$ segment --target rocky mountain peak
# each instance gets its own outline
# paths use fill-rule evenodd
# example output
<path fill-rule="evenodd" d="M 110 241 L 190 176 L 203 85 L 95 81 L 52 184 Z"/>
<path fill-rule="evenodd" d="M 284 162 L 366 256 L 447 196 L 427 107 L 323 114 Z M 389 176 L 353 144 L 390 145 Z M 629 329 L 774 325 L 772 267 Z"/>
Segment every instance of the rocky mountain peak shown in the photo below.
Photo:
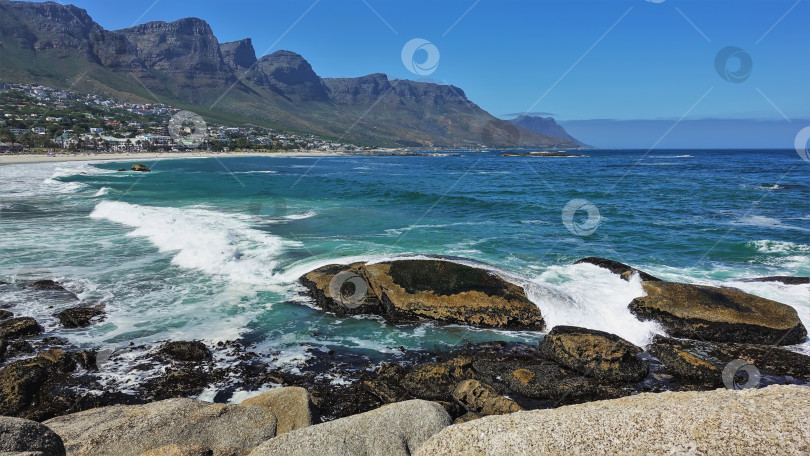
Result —
<path fill-rule="evenodd" d="M 252 67 L 257 61 L 257 59 L 251 38 L 247 38 L 240 40 L 221 44 L 220 47 L 223 59 L 227 65 L 234 69 L 246 69 Z"/>

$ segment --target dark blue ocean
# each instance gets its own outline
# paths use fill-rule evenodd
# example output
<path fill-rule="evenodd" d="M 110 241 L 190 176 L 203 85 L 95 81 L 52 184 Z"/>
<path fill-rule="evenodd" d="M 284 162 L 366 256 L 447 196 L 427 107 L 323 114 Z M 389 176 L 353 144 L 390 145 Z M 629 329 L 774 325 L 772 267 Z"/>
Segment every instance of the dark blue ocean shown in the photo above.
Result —
<path fill-rule="evenodd" d="M 810 286 L 746 282 L 741 279 L 767 275 L 810 275 L 810 166 L 793 151 L 591 151 L 584 157 L 502 157 L 499 152 L 450 152 L 444 156 L 241 157 L 145 161 L 152 173 L 116 172 L 137 162 L 73 162 L 0 166 L 0 279 L 9 282 L 56 277 L 88 303 L 106 302 L 107 319 L 86 329 L 60 330 L 52 314 L 67 304 L 30 299 L 13 293 L 3 293 L 0 304 L 39 319 L 48 332 L 81 346 L 108 349 L 169 339 L 242 340 L 256 344 L 256 353 L 275 353 L 273 362 L 293 367 L 308 356 L 307 346 L 353 351 L 374 360 L 399 356 L 398 347 L 425 348 L 488 340 L 537 340 L 540 334 L 481 330 L 425 324 L 394 328 L 375 318 L 340 319 L 314 309 L 296 281 L 299 276 L 323 264 L 426 255 L 443 255 L 483 262 L 523 285 L 550 325 L 572 324 L 610 331 L 641 345 L 660 329 L 650 323 L 636 322 L 626 305 L 644 292 L 637 278 L 628 282 L 592 265 L 572 265 L 579 257 L 600 256 L 627 263 L 665 279 L 735 287 L 794 306 L 806 326 L 810 326 Z"/>

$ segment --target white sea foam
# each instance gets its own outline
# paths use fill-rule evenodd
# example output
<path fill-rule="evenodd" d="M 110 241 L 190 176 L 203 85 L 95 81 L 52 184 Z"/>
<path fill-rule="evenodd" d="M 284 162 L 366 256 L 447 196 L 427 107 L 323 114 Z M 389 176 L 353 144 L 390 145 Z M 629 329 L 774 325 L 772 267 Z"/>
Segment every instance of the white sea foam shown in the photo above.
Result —
<path fill-rule="evenodd" d="M 282 218 L 289 220 L 300 220 L 313 217 L 319 215 L 315 212 L 311 211 L 308 211 L 303 213 L 297 214 L 293 214 L 285 216 Z"/>
<path fill-rule="evenodd" d="M 107 195 L 108 195 L 111 190 L 111 188 L 109 187 L 101 187 L 94 195 L 94 197 L 101 197 Z"/>
<path fill-rule="evenodd" d="M 162 252 L 174 252 L 172 263 L 180 267 L 200 270 L 210 274 L 227 276 L 231 281 L 259 285 L 275 284 L 279 282 L 276 276 L 277 258 L 285 247 L 297 244 L 259 230 L 251 229 L 248 218 L 196 208 L 152 207 L 119 202 L 100 202 L 89 216 L 95 219 L 103 219 L 135 228 L 128 236 L 145 237 Z"/>
<path fill-rule="evenodd" d="M 570 325 L 605 331 L 618 335 L 638 345 L 643 345 L 649 342 L 653 334 L 663 334 L 662 328 L 652 322 L 641 322 L 629 312 L 628 305 L 634 298 L 645 296 L 639 276 L 633 275 L 628 282 L 605 269 L 589 264 L 553 266 L 548 268 L 525 287 L 529 298 L 539 307 L 549 328 L 559 325 Z"/>

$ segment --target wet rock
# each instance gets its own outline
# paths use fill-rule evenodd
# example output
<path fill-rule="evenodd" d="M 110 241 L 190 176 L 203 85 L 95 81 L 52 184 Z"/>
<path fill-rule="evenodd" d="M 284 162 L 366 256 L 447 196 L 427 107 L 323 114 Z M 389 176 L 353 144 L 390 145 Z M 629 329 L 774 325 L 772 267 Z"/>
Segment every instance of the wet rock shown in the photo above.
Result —
<path fill-rule="evenodd" d="M 159 350 L 159 354 L 163 355 L 176 361 L 202 363 L 212 361 L 212 355 L 210 351 L 204 343 L 200 341 L 171 341 L 164 344 Z"/>
<path fill-rule="evenodd" d="M 124 168 L 119 168 L 118 171 L 121 172 L 126 171 L 126 169 Z"/>
<path fill-rule="evenodd" d="M 40 333 L 41 329 L 35 319 L 31 317 L 19 317 L 0 321 L 0 339 L 12 339 L 36 335 Z"/>
<path fill-rule="evenodd" d="M 26 285 L 25 288 L 46 293 L 63 298 L 73 300 L 78 300 L 78 298 L 75 294 L 68 290 L 58 283 L 52 280 L 39 280 Z"/>
<path fill-rule="evenodd" d="M 249 456 L 276 456 L 293 455 L 297 456 L 378 455 L 404 456 L 412 454 L 430 437 L 452 423 L 450 417 L 440 405 L 426 401 L 414 400 L 384 406 L 372 411 L 286 433 L 267 441 L 255 449 Z"/>
<path fill-rule="evenodd" d="M 67 291 L 63 286 L 52 280 L 40 280 L 31 283 L 26 287 L 28 288 L 41 291 Z"/>
<path fill-rule="evenodd" d="M 402 260 L 374 264 L 330 265 L 319 268 L 301 277 L 301 282 L 322 309 L 341 315 L 374 314 L 382 316 L 391 324 L 411 323 L 428 320 L 480 327 L 522 330 L 543 330 L 544 321 L 538 308 L 527 297 L 522 288 L 487 270 L 442 260 Z"/>
<path fill-rule="evenodd" d="M 724 370 L 732 361 L 743 360 L 751 364 L 763 375 L 762 384 L 787 383 L 791 379 L 798 380 L 804 383 L 810 383 L 810 357 L 779 347 L 765 345 L 721 343 L 673 339 L 657 336 L 647 350 L 665 365 L 666 371 L 682 381 L 714 387 L 724 386 L 723 375 Z"/>
<path fill-rule="evenodd" d="M 406 374 L 401 383 L 404 388 L 414 397 L 422 399 L 448 401 L 453 401 L 452 394 L 457 384 L 463 380 L 473 378 L 475 374 L 472 368 L 472 359 L 467 357 L 458 357 L 446 361 L 425 363 L 415 366 Z"/>
<path fill-rule="evenodd" d="M 29 456 L 64 456 L 66 452 L 61 438 L 45 425 L 33 421 L 17 418 L 0 416 L 0 454 L 7 455 L 19 454 Z"/>
<path fill-rule="evenodd" d="M 161 400 L 181 397 L 198 396 L 211 383 L 212 379 L 210 373 L 199 369 L 189 368 L 172 369 L 167 368 L 165 373 L 159 377 L 148 380 L 144 388 L 146 395 L 154 400 Z"/>
<path fill-rule="evenodd" d="M 1 310 L 0 308 L 0 320 L 5 320 L 10 318 L 14 316 L 13 312 L 12 312 L 5 310 Z"/>
<path fill-rule="evenodd" d="M 62 398 L 51 394 L 52 389 L 62 382 L 66 376 L 76 368 L 76 362 L 70 354 L 58 349 L 52 349 L 35 357 L 11 363 L 0 370 L 0 415 L 14 416 L 38 420 L 52 416 L 70 407 L 62 402 Z"/>
<path fill-rule="evenodd" d="M 745 281 L 750 282 L 777 282 L 782 283 L 788 285 L 795 285 L 810 284 L 810 277 L 790 276 L 767 276 L 769 277 L 764 277 L 748 279 L 745 279 Z"/>
<path fill-rule="evenodd" d="M 646 363 L 637 356 L 642 349 L 615 335 L 600 331 L 568 326 L 556 326 L 545 337 L 539 347 L 548 358 L 583 375 L 613 382 L 639 382 L 647 376 L 648 370 Z"/>
<path fill-rule="evenodd" d="M 187 399 L 173 399 L 143 405 L 103 407 L 47 420 L 45 424 L 62 437 L 68 453 L 75 456 L 106 455 L 112 456 L 135 455 L 179 443 L 186 446 L 200 446 L 211 449 L 222 448 L 249 449 L 275 436 L 276 419 L 270 412 L 260 407 L 213 404 Z"/>
<path fill-rule="evenodd" d="M 453 398 L 469 412 L 481 415 L 498 415 L 512 413 L 521 410 L 520 406 L 512 400 L 500 395 L 492 386 L 471 379 L 460 382 L 456 387 L 453 393 Z"/>
<path fill-rule="evenodd" d="M 1 344 L 5 344 L 5 356 L 8 358 L 12 358 L 27 354 L 33 354 L 35 351 L 34 347 L 27 341 L 23 340 L 13 340 L 7 342 L 5 341 Z M 2 352 L 3 348 L 0 348 L 0 352 Z"/>
<path fill-rule="evenodd" d="M 150 172 L 150 170 L 146 165 L 140 164 L 136 164 L 131 167 L 131 171 L 144 172 Z"/>
<path fill-rule="evenodd" d="M 626 280 L 628 280 L 632 273 L 638 273 L 642 281 L 661 281 L 661 280 L 645 272 L 636 269 L 628 265 L 613 260 L 596 257 L 587 257 L 577 261 L 573 264 L 579 264 L 586 263 L 595 265 L 608 270 L 620 276 Z"/>
<path fill-rule="evenodd" d="M 310 397 L 306 389 L 299 387 L 287 387 L 271 390 L 250 398 L 243 400 L 239 405 L 249 405 L 262 407 L 272 413 L 278 419 L 277 430 L 277 435 L 307 427 L 312 425 L 312 414 Z"/>
<path fill-rule="evenodd" d="M 94 318 L 104 315 L 104 305 L 92 306 L 94 307 L 84 306 L 76 307 L 64 310 L 54 315 L 59 319 L 61 325 L 66 328 L 82 328 L 88 326 Z"/>
<path fill-rule="evenodd" d="M 634 299 L 628 307 L 639 319 L 656 321 L 662 325 L 670 336 L 721 342 L 733 342 L 775 345 L 789 345 L 805 342 L 807 331 L 793 308 L 781 303 L 752 295 L 738 290 L 670 282 L 643 282 L 647 296 Z"/>

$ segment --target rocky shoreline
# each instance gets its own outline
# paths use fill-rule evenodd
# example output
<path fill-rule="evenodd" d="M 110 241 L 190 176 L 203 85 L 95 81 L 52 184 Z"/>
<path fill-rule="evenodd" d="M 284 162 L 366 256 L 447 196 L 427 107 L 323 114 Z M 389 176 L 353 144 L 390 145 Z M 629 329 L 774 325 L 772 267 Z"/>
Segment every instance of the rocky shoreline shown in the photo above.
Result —
<path fill-rule="evenodd" d="M 805 342 L 808 333 L 792 307 L 733 289 L 666 282 L 622 263 L 596 257 L 580 260 L 609 270 L 627 279 L 637 274 L 647 295 L 628 302 L 628 308 L 641 320 L 654 320 L 667 332 L 641 347 L 607 332 L 568 326 L 547 327 L 541 311 L 527 297 L 522 288 L 497 272 L 443 259 L 399 260 L 372 264 L 328 265 L 307 273 L 299 279 L 316 306 L 337 316 L 376 315 L 392 325 L 420 322 L 527 331 L 549 331 L 539 344 L 495 342 L 458 346 L 448 351 L 405 351 L 398 357 L 374 366 L 352 354 L 309 347 L 311 358 L 294 372 L 269 366 L 245 340 L 208 345 L 201 341 L 169 341 L 153 346 L 131 346 L 111 353 L 77 349 L 64 340 L 40 337 L 40 327 L 34 318 L 0 309 L 0 416 L 1 427 L 0 453 L 30 444 L 35 454 L 64 454 L 56 440 L 71 454 L 413 454 L 445 454 L 448 442 L 464 441 L 466 423 L 490 423 L 494 416 L 518 420 L 528 413 L 545 417 L 579 404 L 622 404 L 643 395 L 645 405 L 679 394 L 695 394 L 714 408 L 713 398 L 735 393 L 708 392 L 720 388 L 739 390 L 759 387 L 785 400 L 809 400 L 810 358 L 783 346 Z M 24 284 L 0 284 L 0 294 L 10 287 L 20 287 L 76 304 L 54 315 L 65 328 L 86 327 L 104 320 L 102 303 L 83 303 L 58 283 L 44 279 Z M 129 384 L 103 379 L 106 367 L 127 361 L 134 371 L 155 373 L 143 381 Z M 159 423 L 180 416 L 186 421 L 171 432 Z M 233 406 L 235 392 L 254 391 L 255 397 Z M 528 442 L 526 448 L 536 448 L 553 449 L 552 439 Z M 190 400 L 213 388 L 215 404 Z M 496 440 L 474 443 L 489 453 L 507 453 L 491 445 Z M 803 284 L 804 278 L 781 278 L 782 283 Z M 138 433 L 110 441 L 124 430 Z M 135 422 L 144 415 L 155 418 L 141 425 Z M 458 442 L 458 452 L 474 451 Z M 47 428 L 28 420 L 45 422 Z"/>

